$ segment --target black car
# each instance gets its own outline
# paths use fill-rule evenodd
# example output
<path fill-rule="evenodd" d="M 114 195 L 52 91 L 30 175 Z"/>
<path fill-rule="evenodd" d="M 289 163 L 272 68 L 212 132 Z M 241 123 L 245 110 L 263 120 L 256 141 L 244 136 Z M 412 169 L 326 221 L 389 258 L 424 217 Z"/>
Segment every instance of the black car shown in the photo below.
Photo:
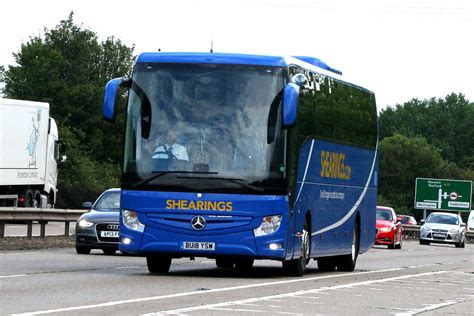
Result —
<path fill-rule="evenodd" d="M 107 254 L 113 254 L 118 250 L 119 240 L 120 189 L 115 188 L 104 191 L 98 198 L 93 205 L 89 202 L 82 203 L 84 208 L 90 208 L 91 210 L 83 215 L 77 220 L 76 227 L 76 252 L 79 254 L 89 254 L 92 249 L 100 249 Z"/>

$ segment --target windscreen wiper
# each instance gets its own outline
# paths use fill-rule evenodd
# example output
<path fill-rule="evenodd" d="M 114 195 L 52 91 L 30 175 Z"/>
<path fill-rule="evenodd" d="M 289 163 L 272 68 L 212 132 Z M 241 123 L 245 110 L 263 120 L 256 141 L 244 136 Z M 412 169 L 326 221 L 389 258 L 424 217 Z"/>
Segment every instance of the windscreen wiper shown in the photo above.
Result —
<path fill-rule="evenodd" d="M 154 174 L 149 177 L 142 180 L 132 185 L 132 188 L 134 188 L 150 182 L 164 175 L 169 174 L 218 174 L 218 172 L 208 172 L 188 171 L 153 171 Z"/>
<path fill-rule="evenodd" d="M 263 188 L 254 186 L 247 183 L 246 183 L 244 179 L 238 178 L 215 177 L 177 177 L 179 178 L 196 179 L 215 180 L 222 180 L 232 182 L 257 192 L 263 192 L 264 190 Z"/>

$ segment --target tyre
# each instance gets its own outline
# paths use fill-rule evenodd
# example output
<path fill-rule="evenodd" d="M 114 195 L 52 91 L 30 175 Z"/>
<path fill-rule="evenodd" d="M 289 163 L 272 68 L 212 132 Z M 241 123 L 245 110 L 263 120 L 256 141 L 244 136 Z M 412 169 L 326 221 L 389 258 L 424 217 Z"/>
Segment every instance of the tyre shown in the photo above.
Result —
<path fill-rule="evenodd" d="M 293 276 L 303 276 L 307 265 L 310 259 L 311 236 L 309 224 L 306 220 L 303 229 L 301 247 L 301 257 L 297 259 L 283 261 L 282 265 L 284 270 L 286 274 Z"/>
<path fill-rule="evenodd" d="M 399 243 L 395 245 L 395 249 L 402 249 L 403 237 L 401 237 Z"/>
<path fill-rule="evenodd" d="M 116 253 L 116 249 L 104 248 L 106 249 L 102 249 L 103 252 L 108 255 L 114 255 Z"/>
<path fill-rule="evenodd" d="M 91 249 L 87 247 L 80 246 L 76 246 L 76 253 L 79 254 L 90 254 Z"/>
<path fill-rule="evenodd" d="M 419 242 L 420 245 L 428 245 L 431 243 L 428 241 L 420 239 Z"/>
<path fill-rule="evenodd" d="M 331 271 L 335 271 L 336 267 L 336 261 L 334 257 L 323 257 L 317 259 L 318 267 L 319 271 L 324 271 L 326 272 Z"/>
<path fill-rule="evenodd" d="M 255 259 L 249 258 L 237 258 L 235 261 L 235 268 L 239 271 L 243 273 L 247 273 L 251 271 L 253 266 L 254 260 Z"/>
<path fill-rule="evenodd" d="M 395 241 L 393 244 L 389 244 L 388 247 L 388 249 L 395 249 Z"/>
<path fill-rule="evenodd" d="M 464 238 L 461 237 L 460 241 L 458 241 L 460 242 L 454 245 L 458 248 L 465 248 L 465 242 Z"/>
<path fill-rule="evenodd" d="M 357 223 L 354 226 L 352 243 L 351 248 L 351 253 L 349 254 L 340 256 L 336 258 L 336 262 L 337 270 L 340 271 L 345 271 L 350 272 L 354 271 L 356 264 L 358 256 L 359 250 L 359 231 Z"/>
<path fill-rule="evenodd" d="M 223 257 L 221 258 L 216 258 L 216 266 L 219 268 L 233 268 L 234 264 L 234 262 L 233 258 L 229 257 Z"/>
<path fill-rule="evenodd" d="M 23 194 L 25 199 L 23 206 L 29 208 L 33 207 L 34 202 L 33 201 L 33 192 L 31 190 L 27 189 L 26 189 Z"/>
<path fill-rule="evenodd" d="M 163 256 L 146 256 L 147 266 L 150 273 L 161 274 L 169 273 L 168 272 L 169 270 L 171 265 L 172 259 L 171 257 Z"/>
<path fill-rule="evenodd" d="M 36 190 L 32 192 L 33 196 L 33 207 L 35 208 L 39 208 L 41 205 L 41 196 L 39 191 L 37 190 Z"/>

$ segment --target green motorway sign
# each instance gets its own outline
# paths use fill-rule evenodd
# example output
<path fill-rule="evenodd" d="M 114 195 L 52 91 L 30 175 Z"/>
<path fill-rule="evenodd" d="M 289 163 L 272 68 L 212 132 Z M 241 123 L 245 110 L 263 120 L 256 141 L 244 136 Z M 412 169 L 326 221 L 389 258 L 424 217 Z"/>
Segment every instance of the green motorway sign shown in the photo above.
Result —
<path fill-rule="evenodd" d="M 415 195 L 415 203 L 414 207 L 417 209 L 454 211 L 461 211 L 469 212 L 471 209 L 472 185 L 472 181 L 450 180 L 418 178 L 416 178 Z"/>

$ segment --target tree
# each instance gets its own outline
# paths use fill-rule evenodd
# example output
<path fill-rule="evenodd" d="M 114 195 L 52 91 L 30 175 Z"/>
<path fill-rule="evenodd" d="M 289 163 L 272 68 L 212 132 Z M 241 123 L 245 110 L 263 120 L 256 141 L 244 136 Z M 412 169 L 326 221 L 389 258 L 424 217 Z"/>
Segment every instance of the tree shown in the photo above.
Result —
<path fill-rule="evenodd" d="M 51 116 L 57 120 L 61 140 L 65 145 L 65 152 L 68 157 L 68 161 L 59 172 L 59 206 L 77 207 L 83 199 L 92 199 L 103 189 L 118 185 L 121 150 L 121 137 L 123 125 L 123 115 L 118 117 L 118 124 L 108 125 L 102 119 L 102 106 L 105 84 L 109 79 L 129 74 L 133 63 L 133 47 L 128 47 L 112 36 L 100 42 L 96 33 L 74 23 L 72 11 L 67 19 L 61 21 L 53 30 L 44 29 L 44 35 L 31 37 L 27 43 L 21 45 L 20 52 L 13 54 L 17 65 L 10 65 L 0 76 L 0 80 L 6 84 L 2 92 L 9 98 L 49 102 L 51 107 Z"/>
<path fill-rule="evenodd" d="M 474 121 L 474 103 L 470 103 L 462 94 L 450 94 L 444 99 L 434 99 L 419 101 L 421 100 L 414 99 L 402 105 L 398 105 L 394 108 L 390 107 L 381 111 L 380 118 L 380 133 L 381 139 L 392 136 L 397 133 L 404 135 L 408 137 L 421 136 L 425 137 L 430 144 L 440 149 L 444 159 L 455 163 L 461 167 L 465 168 L 469 168 L 474 158 L 474 129 L 472 125 Z"/>
<path fill-rule="evenodd" d="M 400 134 L 382 139 L 380 146 L 380 154 L 379 201 L 382 200 L 394 207 L 399 211 L 412 210 L 414 203 L 414 187 L 416 178 L 431 178 L 458 179 L 463 177 L 463 170 L 456 166 L 455 164 L 444 161 L 442 157 L 439 149 L 429 144 L 425 138 L 420 136 L 409 138 Z"/>

